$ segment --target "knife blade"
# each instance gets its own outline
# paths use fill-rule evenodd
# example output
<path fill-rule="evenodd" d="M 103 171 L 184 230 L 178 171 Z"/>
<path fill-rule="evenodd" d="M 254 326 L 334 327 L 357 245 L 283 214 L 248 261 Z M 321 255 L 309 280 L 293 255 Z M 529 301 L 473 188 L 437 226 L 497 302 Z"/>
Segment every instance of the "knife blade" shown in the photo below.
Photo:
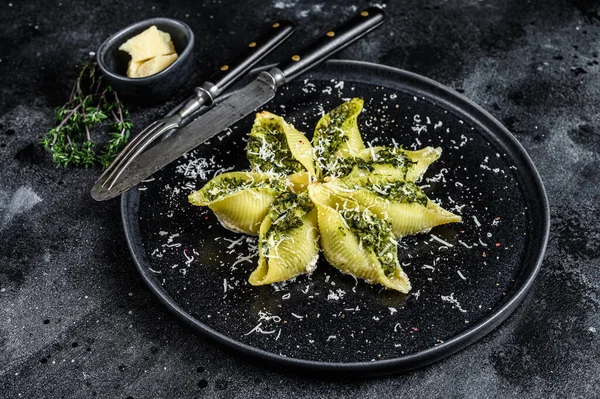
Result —
<path fill-rule="evenodd" d="M 385 16 L 382 10 L 374 6 L 364 10 L 348 21 L 337 28 L 328 32 L 317 41 L 300 52 L 291 56 L 287 62 L 277 68 L 262 72 L 255 80 L 220 103 L 180 130 L 178 134 L 164 140 L 140 155 L 118 174 L 116 183 L 105 187 L 102 181 L 97 182 L 91 192 L 92 197 L 99 201 L 111 199 L 130 189 L 182 155 L 188 152 L 270 101 L 275 96 L 277 88 L 323 61 L 331 55 L 350 44 L 382 24 Z"/>
<path fill-rule="evenodd" d="M 109 189 L 97 183 L 92 190 L 92 197 L 100 201 L 112 198 L 129 189 L 181 156 L 222 131 L 274 97 L 275 91 L 274 83 L 268 82 L 269 78 L 263 75 L 221 103 L 205 113 L 198 119 L 181 129 L 178 134 L 169 137 L 140 155 L 126 168 L 127 174 L 117 181 L 113 187 Z"/>

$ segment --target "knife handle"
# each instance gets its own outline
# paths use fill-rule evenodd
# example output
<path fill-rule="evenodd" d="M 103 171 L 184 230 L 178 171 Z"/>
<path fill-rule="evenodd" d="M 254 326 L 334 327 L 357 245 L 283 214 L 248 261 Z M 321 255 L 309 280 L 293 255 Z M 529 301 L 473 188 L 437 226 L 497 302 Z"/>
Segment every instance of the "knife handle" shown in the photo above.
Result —
<path fill-rule="evenodd" d="M 272 24 L 268 32 L 248 44 L 246 51 L 232 62 L 224 64 L 209 80 L 203 83 L 201 87 L 196 87 L 193 95 L 174 111 L 178 113 L 181 119 L 190 117 L 203 106 L 212 104 L 215 98 L 252 68 L 256 64 L 279 46 L 293 34 L 296 26 L 292 21 L 286 20 L 282 20 Z"/>
<path fill-rule="evenodd" d="M 329 31 L 321 38 L 304 49 L 300 52 L 291 56 L 289 61 L 277 67 L 284 73 L 286 83 L 287 82 L 323 61 L 327 58 L 355 41 L 381 25 L 385 17 L 384 11 L 376 7 L 370 7 L 360 12 L 354 17 L 333 30 Z"/>
<path fill-rule="evenodd" d="M 235 81 L 251 69 L 254 65 L 260 61 L 274 50 L 294 33 L 296 26 L 292 21 L 286 20 L 282 20 L 272 24 L 268 32 L 264 34 L 257 39 L 248 43 L 246 51 L 241 55 L 230 62 L 225 64 L 209 79 L 209 84 L 205 83 L 203 87 L 210 87 L 209 91 L 213 98 L 219 95 Z"/>

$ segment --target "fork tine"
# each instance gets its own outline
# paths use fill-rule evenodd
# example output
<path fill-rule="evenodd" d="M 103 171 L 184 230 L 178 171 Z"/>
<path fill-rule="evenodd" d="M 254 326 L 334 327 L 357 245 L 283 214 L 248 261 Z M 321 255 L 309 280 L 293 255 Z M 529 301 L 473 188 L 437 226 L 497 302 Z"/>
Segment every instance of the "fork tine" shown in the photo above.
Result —
<path fill-rule="evenodd" d="M 144 133 L 144 135 L 139 135 L 136 138 L 135 143 L 129 147 L 128 151 L 122 153 L 122 156 L 120 156 L 118 162 L 117 160 L 113 161 L 114 166 L 112 167 L 110 172 L 104 181 L 102 185 L 104 187 L 109 179 L 110 180 L 114 173 L 122 168 L 124 163 L 127 161 L 136 150 L 138 148 L 146 141 L 148 137 L 152 137 L 157 131 L 161 131 L 165 125 L 161 120 L 160 123 L 158 123 L 151 129 Z"/>
<path fill-rule="evenodd" d="M 112 188 L 122 173 L 136 157 L 146 149 L 150 144 L 167 131 L 178 126 L 178 124 L 173 122 L 169 123 L 164 123 L 155 129 L 140 141 L 138 143 L 127 155 L 106 179 L 102 186 L 105 186 L 111 179 L 112 181 L 107 190 L 113 189 Z"/>
<path fill-rule="evenodd" d="M 148 135 L 163 121 L 158 120 L 153 122 L 144 129 L 136 136 L 121 150 L 117 156 L 108 166 L 99 177 L 96 182 L 97 183 L 103 179 L 110 171 L 116 167 L 116 166 L 121 160 L 133 147 L 137 146 L 137 143 L 144 139 Z"/>

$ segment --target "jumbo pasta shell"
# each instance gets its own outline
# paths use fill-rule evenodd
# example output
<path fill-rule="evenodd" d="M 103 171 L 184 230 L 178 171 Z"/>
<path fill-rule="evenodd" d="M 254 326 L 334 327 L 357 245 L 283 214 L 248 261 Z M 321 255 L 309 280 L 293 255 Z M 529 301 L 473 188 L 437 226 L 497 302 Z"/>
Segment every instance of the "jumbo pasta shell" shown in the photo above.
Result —
<path fill-rule="evenodd" d="M 340 170 L 341 164 L 338 158 L 351 158 L 365 148 L 358 126 L 358 117 L 363 108 L 364 101 L 359 98 L 353 98 L 337 107 L 324 115 L 318 122 L 314 132 L 313 141 L 314 155 L 318 178 L 321 179 L 325 176 L 337 176 L 344 171 Z"/>
<path fill-rule="evenodd" d="M 233 231 L 254 235 L 258 233 L 260 225 L 276 198 L 281 194 L 284 189 L 283 183 L 268 175 L 254 172 L 229 172 L 216 176 L 201 189 L 189 195 L 189 203 L 200 206 L 208 206 L 215 214 L 223 226 Z"/>
<path fill-rule="evenodd" d="M 325 186 L 340 197 L 351 199 L 391 223 L 392 231 L 397 238 L 428 231 L 435 226 L 462 221 L 461 217 L 445 210 L 437 204 L 431 201 L 415 183 L 402 181 L 386 176 L 372 176 L 363 178 L 345 179 L 325 184 Z M 394 196 L 389 193 L 396 193 Z"/>
<path fill-rule="evenodd" d="M 280 240 L 272 246 L 265 245 L 267 240 L 267 235 L 272 225 L 273 221 L 271 217 L 267 216 L 261 225 L 259 236 L 259 261 L 257 269 L 250 275 L 249 283 L 256 286 L 285 281 L 302 274 L 308 274 L 314 271 L 319 255 L 317 217 L 316 207 L 306 215 L 301 226 L 290 230 L 283 233 Z"/>
<path fill-rule="evenodd" d="M 331 265 L 343 272 L 358 278 L 364 279 L 371 284 L 378 283 L 388 288 L 407 294 L 411 288 L 408 277 L 401 268 L 398 261 L 396 245 L 390 225 L 365 208 L 359 208 L 358 204 L 350 200 L 344 200 L 336 197 L 323 187 L 317 186 L 310 186 L 309 191 L 318 211 L 318 223 L 320 234 L 320 241 L 324 256 Z M 355 212 L 361 215 L 367 215 L 377 227 L 378 238 L 382 240 L 383 249 L 376 250 L 365 243 L 366 239 L 363 230 L 354 229 L 345 214 Z M 384 267 L 384 263 L 391 266 Z"/>
<path fill-rule="evenodd" d="M 288 123 L 281 117 L 266 111 L 257 114 L 251 131 L 248 138 L 247 151 L 247 157 L 253 170 L 267 173 L 284 174 L 288 175 L 304 170 L 315 176 L 315 169 L 312 154 L 312 145 L 305 135 Z"/>
<path fill-rule="evenodd" d="M 268 212 L 270 207 L 281 193 L 266 186 L 261 188 L 248 188 L 226 197 L 223 199 L 212 203 L 208 206 L 215 214 L 223 226 L 232 231 L 244 233 L 251 235 L 257 235 L 261 224 Z"/>
<path fill-rule="evenodd" d="M 429 166 L 440 157 L 442 152 L 441 148 L 427 147 L 416 151 L 406 150 L 402 148 L 378 147 L 373 147 L 360 151 L 355 160 L 355 164 L 347 177 L 357 177 L 373 175 L 377 175 L 388 176 L 409 181 L 419 181 Z"/>

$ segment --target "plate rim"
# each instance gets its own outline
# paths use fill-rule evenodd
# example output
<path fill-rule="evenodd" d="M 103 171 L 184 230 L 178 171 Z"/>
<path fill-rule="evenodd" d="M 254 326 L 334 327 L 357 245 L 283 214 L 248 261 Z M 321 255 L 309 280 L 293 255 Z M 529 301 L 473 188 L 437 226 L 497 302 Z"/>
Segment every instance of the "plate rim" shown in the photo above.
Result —
<path fill-rule="evenodd" d="M 213 340 L 245 355 L 277 365 L 293 368 L 311 373 L 318 372 L 348 373 L 359 372 L 363 375 L 378 375 L 404 372 L 425 366 L 443 359 L 467 347 L 491 332 L 510 316 L 526 296 L 541 267 L 548 243 L 550 228 L 550 212 L 548 198 L 540 175 L 526 150 L 510 131 L 488 112 L 476 103 L 450 88 L 438 82 L 424 76 L 398 68 L 371 62 L 339 59 L 330 59 L 323 64 L 341 67 L 351 66 L 381 71 L 425 84 L 440 93 L 460 101 L 459 107 L 462 111 L 466 108 L 482 117 L 511 144 L 527 167 L 528 173 L 541 205 L 542 237 L 538 237 L 539 248 L 534 258 L 533 266 L 520 285 L 506 302 L 478 323 L 438 345 L 414 353 L 376 361 L 346 362 L 329 362 L 287 357 L 252 346 L 236 340 L 215 330 L 196 319 L 179 306 L 144 265 L 143 255 L 135 244 L 134 230 L 128 215 L 128 206 L 133 198 L 134 189 L 126 192 L 121 196 L 121 217 L 126 240 L 131 256 L 143 280 L 164 306 L 196 331 Z"/>

